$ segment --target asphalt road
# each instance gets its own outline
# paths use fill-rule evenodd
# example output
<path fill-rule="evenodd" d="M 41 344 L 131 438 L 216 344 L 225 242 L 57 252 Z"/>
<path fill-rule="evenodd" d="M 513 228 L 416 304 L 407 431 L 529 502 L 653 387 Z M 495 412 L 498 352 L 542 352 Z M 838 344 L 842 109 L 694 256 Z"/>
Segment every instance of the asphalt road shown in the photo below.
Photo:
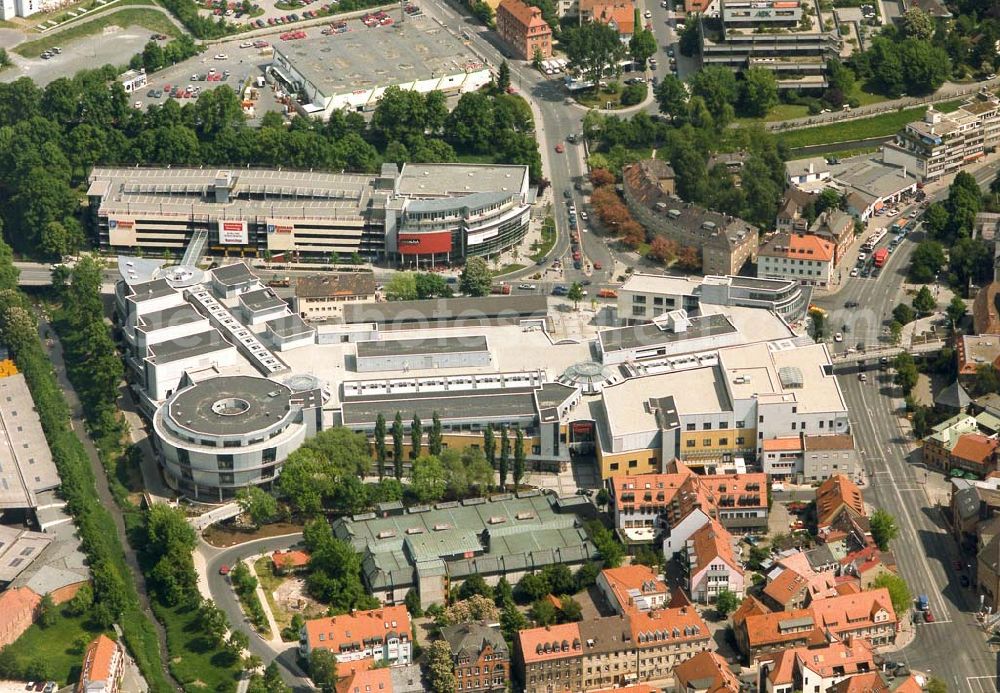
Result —
<path fill-rule="evenodd" d="M 281 669 L 284 681 L 297 693 L 306 693 L 314 690 L 298 663 L 297 645 L 292 643 L 279 655 L 258 636 L 243 614 L 237 598 L 228 578 L 219 574 L 220 567 L 224 565 L 231 567 L 242 558 L 288 548 L 301 541 L 301 533 L 248 542 L 228 549 L 218 549 L 202 543 L 198 550 L 207 557 L 207 578 L 209 590 L 213 600 L 226 614 L 231 625 L 247 633 L 250 637 L 250 652 L 261 657 L 266 666 L 276 660 Z"/>
<path fill-rule="evenodd" d="M 919 625 L 915 641 L 891 657 L 919 670 L 929 671 L 945 680 L 952 692 L 966 693 L 987 678 L 997 674 L 997 658 L 987 650 L 984 633 L 978 628 L 973 615 L 978 605 L 974 592 L 960 587 L 952 562 L 958 557 L 958 548 L 948 531 L 940 511 L 926 494 L 924 469 L 913 465 L 896 417 L 890 373 L 871 372 L 867 382 L 860 382 L 856 373 L 841 375 L 840 382 L 851 417 L 852 431 L 862 455 L 870 483 L 865 492 L 867 501 L 895 516 L 901 533 L 892 546 L 898 564 L 914 595 L 927 594 L 936 622 Z M 830 312 L 829 321 L 832 331 L 845 322 L 851 327 L 844 343 L 858 342 L 862 334 L 868 341 L 881 337 L 886 318 L 900 298 L 902 283 L 917 236 L 902 243 L 877 279 L 850 278 L 838 295 L 814 301 Z M 997 172 L 997 162 L 974 173 L 982 185 L 989 182 Z M 858 308 L 844 309 L 845 301 L 858 301 Z M 945 197 L 946 190 L 931 197 L 932 201 Z"/>

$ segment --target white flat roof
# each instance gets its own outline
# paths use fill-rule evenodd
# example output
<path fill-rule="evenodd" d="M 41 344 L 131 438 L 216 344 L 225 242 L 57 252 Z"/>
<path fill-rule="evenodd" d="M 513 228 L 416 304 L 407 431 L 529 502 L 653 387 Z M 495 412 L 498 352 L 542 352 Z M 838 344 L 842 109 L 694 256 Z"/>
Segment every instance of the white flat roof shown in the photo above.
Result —
<path fill-rule="evenodd" d="M 701 285 L 702 277 L 662 275 L 644 273 L 634 273 L 629 275 L 619 291 L 628 291 L 640 293 L 675 295 L 681 294 L 692 295 Z"/>

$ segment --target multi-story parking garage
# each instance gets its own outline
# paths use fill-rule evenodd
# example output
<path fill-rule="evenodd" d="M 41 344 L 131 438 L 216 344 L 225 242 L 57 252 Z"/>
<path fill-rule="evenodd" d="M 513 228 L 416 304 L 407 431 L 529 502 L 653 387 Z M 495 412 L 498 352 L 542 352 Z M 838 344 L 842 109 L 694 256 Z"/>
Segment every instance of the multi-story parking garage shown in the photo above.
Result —
<path fill-rule="evenodd" d="M 407 266 L 462 262 L 466 256 L 493 256 L 519 243 L 526 233 L 534 191 L 530 186 L 526 165 L 406 164 L 400 171 L 395 164 L 386 164 L 379 174 L 344 174 L 258 169 L 221 170 L 193 168 L 94 168 L 88 192 L 95 235 L 103 247 L 116 252 L 182 252 L 196 235 L 206 236 L 209 253 L 232 253 L 277 257 L 294 254 L 302 258 L 327 259 L 333 252 L 343 256 L 357 253 L 367 259 L 391 259 Z"/>

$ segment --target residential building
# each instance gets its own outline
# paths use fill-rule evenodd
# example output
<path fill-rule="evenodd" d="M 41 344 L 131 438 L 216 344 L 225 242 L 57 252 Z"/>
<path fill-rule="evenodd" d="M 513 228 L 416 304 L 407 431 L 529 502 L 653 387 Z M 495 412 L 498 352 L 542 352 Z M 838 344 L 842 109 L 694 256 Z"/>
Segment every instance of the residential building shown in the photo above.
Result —
<path fill-rule="evenodd" d="M 1000 432 L 1000 419 L 987 411 L 983 411 L 975 416 L 960 413 L 934 426 L 931 433 L 923 439 L 922 452 L 923 463 L 946 472 L 953 468 L 962 469 L 984 475 L 993 469 L 988 464 L 982 464 L 986 459 L 987 448 L 993 446 L 984 439 L 995 440 Z M 975 436 L 963 444 L 959 452 L 963 457 L 955 457 L 954 451 L 964 437 L 969 435 Z"/>
<path fill-rule="evenodd" d="M 392 669 L 387 668 L 359 668 L 352 671 L 338 681 L 335 689 L 336 693 L 396 693 L 393 683 Z"/>
<path fill-rule="evenodd" d="M 859 479 L 863 469 L 852 433 L 829 435 L 802 435 L 803 459 L 802 478 L 808 483 L 824 481 L 834 475 L 843 475 L 853 479 Z"/>
<path fill-rule="evenodd" d="M 543 693 L 554 690 L 593 691 L 614 687 L 626 686 L 641 681 L 648 684 L 669 681 L 673 668 L 697 653 L 708 649 L 711 639 L 707 626 L 692 607 L 680 607 L 591 619 L 578 623 L 548 626 L 524 630 L 519 633 L 516 650 L 517 664 L 523 671 L 524 690 L 528 693 Z"/>
<path fill-rule="evenodd" d="M 635 32 L 635 20 L 636 12 L 634 4 L 629 0 L 625 1 L 615 0 L 614 4 L 603 4 L 595 5 L 590 20 L 608 25 L 616 31 L 623 43 L 628 44 Z"/>
<path fill-rule="evenodd" d="M 85 650 L 79 681 L 77 688 L 77 693 L 117 693 L 121 688 L 122 679 L 124 672 L 124 651 L 119 644 L 103 634 L 92 640 Z"/>
<path fill-rule="evenodd" d="M 742 600 L 745 588 L 745 574 L 734 552 L 735 538 L 716 520 L 712 520 L 695 531 L 687 541 L 688 572 L 687 585 L 692 601 L 703 603 L 713 602 L 722 591 L 729 591 Z"/>
<path fill-rule="evenodd" d="M 827 693 L 921 693 L 923 685 L 914 673 L 901 676 L 892 676 L 886 673 L 875 672 L 860 673 L 840 681 L 829 689 Z"/>
<path fill-rule="evenodd" d="M 789 649 L 777 654 L 773 661 L 762 665 L 766 693 L 792 693 L 796 691 L 828 691 L 835 685 L 858 674 L 878 671 L 871 643 L 863 638 L 850 637 L 816 646 Z"/>
<path fill-rule="evenodd" d="M 496 9 L 495 19 L 497 31 L 500 37 L 513 51 L 516 57 L 522 60 L 533 60 L 538 53 L 544 60 L 552 56 L 552 30 L 543 18 L 541 10 L 520 0 L 503 0 Z"/>
<path fill-rule="evenodd" d="M 579 623 L 568 623 L 519 631 L 515 645 L 517 662 L 526 693 L 547 693 L 551 690 L 583 690 L 583 646 Z"/>
<path fill-rule="evenodd" d="M 984 595 L 983 608 L 991 607 L 993 613 L 1000 613 L 1000 532 L 996 532 L 985 541 L 986 535 L 982 535 L 977 546 L 978 550 L 976 563 L 975 578 L 979 593 Z"/>
<path fill-rule="evenodd" d="M 846 476 L 838 474 L 830 477 L 818 487 L 816 494 L 817 532 L 820 540 L 829 543 L 851 537 L 862 547 L 870 542 L 870 528 L 863 498 L 860 490 L 856 484 Z"/>
<path fill-rule="evenodd" d="M 696 654 L 692 657 L 674 668 L 674 676 L 675 680 L 674 693 L 740 693 L 742 689 L 740 682 L 727 662 L 714 651 L 704 651 Z"/>
<path fill-rule="evenodd" d="M 809 208 L 810 204 L 814 204 L 819 194 L 805 191 L 795 186 L 789 186 L 785 191 L 776 216 L 776 230 L 780 233 L 806 232 L 810 225 L 811 221 L 808 217 Z"/>
<path fill-rule="evenodd" d="M 797 189 L 810 191 L 831 178 L 831 166 L 825 157 L 820 156 L 789 161 L 785 163 L 786 179 L 789 185 Z"/>
<path fill-rule="evenodd" d="M 810 286 L 827 287 L 831 281 L 835 258 L 835 245 L 817 235 L 793 233 L 795 234 L 778 234 L 758 249 L 757 277 L 786 280 L 791 279 Z"/>
<path fill-rule="evenodd" d="M 880 576 L 897 573 L 895 557 L 889 551 L 880 551 L 877 547 L 868 546 L 851 553 L 839 560 L 841 580 L 845 575 L 857 578 L 858 587 L 862 590 L 871 590 Z"/>
<path fill-rule="evenodd" d="M 43 3 L 39 0 L 2 0 L 0 3 L 0 20 L 8 21 L 18 17 L 28 17 L 43 9 Z"/>
<path fill-rule="evenodd" d="M 761 601 L 773 611 L 792 611 L 807 607 L 815 600 L 836 595 L 833 571 L 816 572 L 808 568 L 800 572 L 794 569 L 780 566 L 773 569 L 768 575 L 768 581 L 761 595 Z"/>
<path fill-rule="evenodd" d="M 369 659 L 390 665 L 411 663 L 412 654 L 411 624 L 408 612 L 404 606 L 387 606 L 381 608 L 336 616 L 308 620 L 301 629 L 299 651 L 302 656 L 308 658 L 314 649 L 325 649 L 334 653 L 339 664 Z"/>
<path fill-rule="evenodd" d="M 948 471 L 957 469 L 966 472 L 970 472 L 979 476 L 984 476 L 997 469 L 997 449 L 1000 444 L 996 437 L 988 437 L 979 433 L 968 433 L 960 436 L 951 452 L 948 461 Z"/>
<path fill-rule="evenodd" d="M 895 642 L 897 619 L 887 589 L 879 588 L 865 592 L 856 592 L 814 601 L 807 608 L 784 612 L 770 612 L 761 604 L 733 619 L 737 643 L 750 663 L 769 659 L 785 650 L 823 643 L 831 636 L 843 638 L 854 636 L 865 639 L 875 647 Z"/>
<path fill-rule="evenodd" d="M 194 264 L 204 251 L 267 257 L 274 261 L 295 258 L 326 262 L 333 252 L 345 257 L 357 253 L 366 259 L 386 258 L 405 266 L 461 263 L 470 255 L 489 257 L 520 242 L 526 233 L 533 195 L 526 166 L 444 164 L 406 164 L 400 169 L 390 162 L 375 174 L 327 173 L 269 169 L 140 168 L 95 167 L 90 174 L 88 196 L 94 235 L 102 247 L 122 256 L 132 250 L 149 254 L 166 252 L 181 254 L 195 239 L 201 243 Z"/>
<path fill-rule="evenodd" d="M 707 210 L 682 200 L 674 195 L 672 182 L 664 185 L 663 168 L 648 161 L 642 161 L 625 168 L 623 172 L 624 196 L 629 209 L 635 218 L 652 233 L 676 242 L 681 246 L 692 247 L 699 251 L 702 261 L 702 273 L 708 275 L 739 275 L 745 263 L 756 259 L 759 236 L 758 229 L 744 220 Z"/>
<path fill-rule="evenodd" d="M 823 89 L 828 85 L 825 73 L 826 60 L 838 58 L 843 42 L 836 27 L 829 30 L 816 24 L 815 17 L 821 17 L 817 4 L 808 0 L 769 0 L 759 2 L 748 0 L 719 0 L 719 29 L 702 17 L 698 18 L 701 37 L 701 52 L 703 65 L 722 65 L 736 70 L 751 67 L 762 67 L 774 72 L 780 89 Z M 805 17 L 805 6 L 811 10 L 811 17 Z"/>
<path fill-rule="evenodd" d="M 506 691 L 510 680 L 510 654 L 506 642 L 498 629 L 481 623 L 462 623 L 444 627 L 441 632 L 441 637 L 448 642 L 451 649 L 456 681 L 456 690 L 477 692 L 486 691 Z"/>
<path fill-rule="evenodd" d="M 279 575 L 304 571 L 308 568 L 310 556 L 309 552 L 301 550 L 290 549 L 275 551 L 272 555 L 272 569 L 274 573 Z"/>
<path fill-rule="evenodd" d="M 853 216 L 838 209 L 831 209 L 821 213 L 810 227 L 808 233 L 816 236 L 834 245 L 834 266 L 840 266 L 844 259 L 851 257 L 850 248 L 856 237 L 855 230 L 855 220 Z"/>
<path fill-rule="evenodd" d="M 31 589 L 22 587 L 9 589 L 0 593 L 0 649 L 14 642 L 33 624 L 38 612 L 41 601 L 41 597 Z"/>
<path fill-rule="evenodd" d="M 424 607 L 446 602 L 448 589 L 454 590 L 471 574 L 480 574 L 489 584 L 495 584 L 504 576 L 512 585 L 527 573 L 558 563 L 574 568 L 596 559 L 597 551 L 583 528 L 583 519 L 593 517 L 594 505 L 589 499 L 579 496 L 563 499 L 528 491 L 515 497 L 495 496 L 491 499 L 467 499 L 459 503 L 441 503 L 434 507 L 403 508 L 399 503 L 384 504 L 375 514 L 340 517 L 333 524 L 334 536 L 350 543 L 361 556 L 364 582 L 369 592 L 386 604 L 402 604 L 408 590 L 416 589 Z"/>
<path fill-rule="evenodd" d="M 637 611 L 648 611 L 665 607 L 671 599 L 671 592 L 663 578 L 647 566 L 638 564 L 614 568 L 608 568 L 601 571 L 597 578 L 596 585 L 613 609 L 619 614 L 625 614 Z"/>
<path fill-rule="evenodd" d="M 376 299 L 376 283 L 372 272 L 345 272 L 344 273 L 318 274 L 296 279 L 295 284 L 294 310 L 305 320 L 324 320 L 341 316 L 343 305 L 347 302 L 370 302 Z"/>
<path fill-rule="evenodd" d="M 1000 139 L 1000 99 L 985 89 L 964 103 L 959 109 L 950 113 L 944 113 L 929 106 L 923 119 L 909 123 L 896 136 L 894 140 L 882 146 L 883 162 L 910 170 L 924 182 L 932 181 L 955 172 L 984 156 L 987 148 L 995 146 Z"/>
<path fill-rule="evenodd" d="M 611 477 L 606 481 L 614 525 L 627 542 L 649 543 L 661 533 L 667 560 L 685 547 L 690 536 L 711 519 L 717 519 L 722 526 L 742 533 L 763 531 L 767 527 L 766 476 L 760 473 L 709 475 L 694 474 L 683 462 L 674 461 L 675 473 Z"/>
<path fill-rule="evenodd" d="M 631 639 L 637 649 L 638 664 L 637 669 L 638 681 L 668 685 L 676 667 L 701 652 L 709 650 L 713 643 L 708 627 L 692 606 L 680 607 L 634 614 L 630 617 Z"/>

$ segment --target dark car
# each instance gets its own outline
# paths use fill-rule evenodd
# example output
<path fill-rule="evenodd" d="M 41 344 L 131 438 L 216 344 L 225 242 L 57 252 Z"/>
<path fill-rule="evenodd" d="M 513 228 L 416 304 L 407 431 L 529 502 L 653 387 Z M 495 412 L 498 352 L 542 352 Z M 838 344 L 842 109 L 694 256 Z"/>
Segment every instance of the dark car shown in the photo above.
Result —
<path fill-rule="evenodd" d="M 969 587 L 970 585 L 970 581 L 968 577 L 968 576 L 964 574 L 960 576 L 960 583 L 962 587 Z"/>
<path fill-rule="evenodd" d="M 851 300 L 846 302 L 845 301 L 844 307 L 847 308 L 854 308 L 859 306 L 859 302 Z"/>
<path fill-rule="evenodd" d="M 572 195 L 571 191 L 567 189 L 568 190 L 564 190 L 563 194 L 564 198 L 569 199 Z"/>

